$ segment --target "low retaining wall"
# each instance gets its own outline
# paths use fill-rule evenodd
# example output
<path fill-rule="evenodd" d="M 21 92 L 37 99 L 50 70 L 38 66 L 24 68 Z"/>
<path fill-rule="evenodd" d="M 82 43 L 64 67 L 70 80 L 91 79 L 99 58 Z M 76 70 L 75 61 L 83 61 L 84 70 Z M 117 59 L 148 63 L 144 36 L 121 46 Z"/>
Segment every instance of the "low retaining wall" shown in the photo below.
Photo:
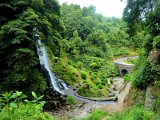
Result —
<path fill-rule="evenodd" d="M 95 101 L 117 101 L 118 100 L 118 96 L 117 95 L 113 97 L 101 98 L 95 98 L 85 97 L 81 96 L 76 93 L 74 95 L 77 97 L 84 99 Z"/>

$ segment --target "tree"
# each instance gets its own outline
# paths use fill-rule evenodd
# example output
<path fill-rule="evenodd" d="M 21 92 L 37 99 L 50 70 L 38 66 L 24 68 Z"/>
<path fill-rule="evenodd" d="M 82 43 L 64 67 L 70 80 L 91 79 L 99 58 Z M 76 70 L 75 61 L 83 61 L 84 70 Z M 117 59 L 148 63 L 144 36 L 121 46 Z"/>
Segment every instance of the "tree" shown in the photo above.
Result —
<path fill-rule="evenodd" d="M 136 27 L 135 31 L 139 30 L 142 31 L 142 27 L 145 31 L 145 34 L 143 34 L 146 39 L 145 39 L 144 43 L 145 53 L 144 51 L 143 56 L 146 60 L 149 56 L 150 58 L 149 51 L 150 53 L 153 49 L 157 49 L 159 48 L 159 44 L 160 26 L 160 17 L 159 13 L 160 9 L 160 1 L 158 0 L 136 0 L 128 0 L 127 3 L 127 5 L 124 11 L 124 14 L 123 19 L 127 21 L 129 26 L 130 26 L 130 32 L 136 25 Z M 138 87 L 143 86 L 141 87 L 145 88 L 151 83 L 158 80 L 156 76 L 160 76 L 159 71 L 160 67 L 159 66 L 160 63 L 158 59 L 157 58 L 158 56 L 153 59 L 154 60 L 148 61 L 140 61 L 141 67 L 142 68 L 144 68 L 136 71 L 138 71 L 136 77 L 135 81 L 134 79 L 134 84 Z M 139 32 L 135 32 L 130 35 L 132 35 L 134 34 L 138 36 L 143 36 L 138 33 Z M 141 29 L 137 29 L 137 25 L 139 28 Z"/>
<path fill-rule="evenodd" d="M 56 0 L 28 0 L 30 1 L 22 0 L 6 0 L 0 2 L 0 27 L 1 25 L 0 34 L 0 67 L 1 65 L 0 72 L 0 82 L 1 82 L 0 86 L 1 90 L 10 90 L 17 89 L 25 91 L 26 93 L 32 91 L 43 91 L 46 86 L 46 82 L 39 70 L 39 61 L 36 48 L 36 40 L 39 39 L 34 36 L 39 33 L 41 39 L 47 43 L 46 45 L 58 44 L 59 40 L 61 37 L 60 33 L 63 29 L 63 25 L 60 19 L 61 15 L 60 11 L 60 7 Z M 37 27 L 38 31 L 33 30 Z"/>

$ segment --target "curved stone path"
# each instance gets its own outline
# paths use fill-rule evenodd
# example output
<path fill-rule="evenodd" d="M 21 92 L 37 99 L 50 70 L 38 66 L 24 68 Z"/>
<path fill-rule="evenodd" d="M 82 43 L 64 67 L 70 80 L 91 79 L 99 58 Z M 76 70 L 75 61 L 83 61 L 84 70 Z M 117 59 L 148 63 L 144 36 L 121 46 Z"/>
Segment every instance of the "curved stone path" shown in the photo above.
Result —
<path fill-rule="evenodd" d="M 123 90 L 122 90 L 118 96 L 118 102 L 117 102 L 110 104 L 103 104 L 103 103 L 101 104 L 94 101 L 92 101 L 85 103 L 87 102 L 82 102 L 78 103 L 75 107 L 71 108 L 66 111 L 67 110 L 62 110 L 57 113 L 59 118 L 65 119 L 63 118 L 64 114 L 67 118 L 73 118 L 73 117 L 77 120 L 78 120 L 84 117 L 87 117 L 91 111 L 95 109 L 99 109 L 109 112 L 116 112 L 120 111 L 124 109 L 124 101 L 126 97 L 129 93 L 131 85 L 130 81 L 129 83 L 127 83 Z"/>
<path fill-rule="evenodd" d="M 98 104 L 94 102 L 93 102 L 86 104 L 81 108 L 80 108 L 73 110 L 74 111 L 70 113 L 74 115 L 75 115 L 77 120 L 78 119 L 79 119 L 87 116 L 91 111 L 95 109 L 99 109 L 109 112 L 116 112 L 120 111 L 124 109 L 124 101 L 126 97 L 129 93 L 130 87 L 131 87 L 131 83 L 129 83 L 131 82 L 127 83 L 125 87 L 124 86 L 124 90 L 118 95 L 118 102 L 110 104 Z"/>
<path fill-rule="evenodd" d="M 133 56 L 131 57 L 125 57 L 119 58 L 115 60 L 114 61 L 114 62 L 119 64 L 126 65 L 133 66 L 133 64 L 129 64 L 124 62 L 126 60 L 131 59 L 135 59 L 139 57 L 137 56 Z"/>
<path fill-rule="evenodd" d="M 93 101 L 94 102 L 98 103 L 99 104 L 112 104 L 116 103 L 117 97 L 116 96 L 112 97 L 104 98 L 101 99 L 91 98 L 84 97 L 77 94 L 76 91 L 75 91 L 71 88 L 67 88 L 66 86 L 67 90 L 66 88 L 63 92 L 65 95 L 69 95 L 72 96 L 77 100 L 88 103 Z M 116 63 L 124 65 L 133 66 L 135 65 L 132 64 L 128 64 L 124 62 L 125 60 L 129 59 L 133 59 L 138 58 L 138 56 L 135 56 L 131 57 L 127 57 L 119 58 L 113 61 Z"/>

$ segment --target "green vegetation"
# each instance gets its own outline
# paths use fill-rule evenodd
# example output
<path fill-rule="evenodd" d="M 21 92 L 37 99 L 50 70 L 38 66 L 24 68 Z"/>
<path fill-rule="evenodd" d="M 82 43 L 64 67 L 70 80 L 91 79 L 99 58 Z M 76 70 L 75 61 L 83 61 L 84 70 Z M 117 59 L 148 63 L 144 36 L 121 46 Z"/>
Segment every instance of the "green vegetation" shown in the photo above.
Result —
<path fill-rule="evenodd" d="M 128 64 L 136 64 L 138 58 L 134 59 L 131 58 L 124 61 L 124 62 Z"/>
<path fill-rule="evenodd" d="M 154 97 L 154 104 L 152 104 L 152 108 L 149 109 L 152 110 L 157 114 L 152 119 L 158 120 L 160 118 L 159 113 L 159 109 L 156 109 L 160 107 L 159 100 L 159 87 L 156 87 L 159 85 L 160 81 L 160 54 L 159 55 L 160 51 L 159 52 L 160 46 L 159 47 L 160 40 L 159 36 L 160 30 L 160 17 L 159 13 L 160 7 L 160 1 L 156 0 L 150 1 L 152 0 L 144 0 L 140 1 L 128 0 L 126 8 L 124 10 L 124 17 L 123 15 L 124 20 L 128 22 L 129 29 L 128 33 L 129 33 L 132 39 L 134 39 L 137 35 L 137 38 L 141 41 L 138 41 L 138 39 L 135 39 L 137 46 L 140 42 L 142 44 L 142 48 L 140 50 L 140 55 L 133 72 L 131 75 L 131 79 L 134 87 L 136 88 L 134 89 L 139 89 L 139 88 L 144 90 L 149 86 L 155 87 L 154 88 L 154 93 L 152 93 Z M 137 93 L 133 96 L 136 98 L 138 96 Z"/>
<path fill-rule="evenodd" d="M 145 110 L 143 106 L 136 105 L 123 112 L 112 114 L 97 110 L 92 113 L 86 120 L 96 120 L 104 118 L 115 120 L 140 120 L 159 119 L 160 105 L 159 89 L 160 85 L 160 13 L 160 0 L 127 0 L 127 5 L 124 11 L 123 19 L 111 17 L 111 18 L 102 16 L 101 14 L 97 14 L 95 6 L 91 6 L 82 8 L 78 5 L 64 3 L 61 7 L 57 0 L 6 0 L 0 2 L 0 84 L 0 119 L 7 120 L 23 119 L 38 120 L 56 119 L 46 113 L 42 112 L 45 102 L 41 101 L 42 97 L 38 97 L 33 91 L 36 91 L 38 95 L 42 95 L 47 87 L 46 80 L 42 74 L 36 47 L 37 43 L 37 40 L 41 40 L 44 44 L 49 54 L 51 68 L 56 73 L 58 77 L 62 79 L 69 85 L 78 87 L 77 91 L 80 95 L 88 97 L 106 97 L 108 94 L 107 90 L 110 86 L 110 82 L 108 78 L 111 78 L 118 75 L 118 70 L 112 60 L 118 57 L 131 55 L 136 55 L 137 50 L 140 54 L 138 60 L 128 60 L 125 62 L 135 64 L 134 72 L 131 74 L 124 77 L 125 81 L 131 80 L 134 88 L 138 90 L 141 89 L 144 98 L 145 94 L 142 90 L 145 90 L 149 86 L 154 86 L 154 92 L 155 90 L 153 105 L 150 111 Z M 67 100 L 68 104 L 75 104 L 74 99 L 68 95 Z M 30 96 L 27 101 L 25 96 L 20 92 L 9 92 L 16 90 L 23 91 L 24 94 Z M 137 99 L 137 95 L 135 92 L 132 97 Z M 30 95 L 32 91 L 32 96 Z"/>
<path fill-rule="evenodd" d="M 124 11 L 124 20 L 126 20 L 128 22 L 128 26 L 130 26 L 130 30 L 133 30 L 134 28 L 134 31 L 130 31 L 130 35 L 135 36 L 139 35 L 138 34 L 143 32 L 144 37 L 145 39 L 141 41 L 143 44 L 144 48 L 142 48 L 138 62 L 137 61 L 135 71 L 133 74 L 134 77 L 132 77 L 134 86 L 138 87 L 139 88 L 144 89 L 149 85 L 154 82 L 159 80 L 158 76 L 160 76 L 159 72 L 160 68 L 160 63 L 158 54 L 150 54 L 148 53 L 152 53 L 153 50 L 158 50 L 159 48 L 159 24 L 160 18 L 158 14 L 159 14 L 159 9 L 160 5 L 159 1 L 156 0 L 152 2 L 150 0 L 142 1 L 137 1 L 129 0 L 127 5 Z M 144 16 L 145 20 L 144 22 L 141 15 L 144 14 L 140 11 L 141 12 L 136 12 L 139 10 L 143 8 L 144 9 L 149 9 L 145 11 L 145 15 Z M 139 4 L 143 5 L 141 6 L 137 6 L 135 6 Z M 143 28 L 146 31 L 142 31 Z M 152 58 L 151 60 L 148 58 Z"/>
<path fill-rule="evenodd" d="M 75 103 L 74 97 L 70 96 L 67 96 L 66 100 L 68 104 L 74 105 Z"/>
<path fill-rule="evenodd" d="M 113 113 L 108 113 L 100 110 L 96 110 L 91 113 L 88 118 L 81 119 L 84 120 L 102 120 L 100 119 L 109 120 L 149 120 L 153 119 L 158 120 L 159 115 L 157 113 L 155 116 L 154 112 L 149 111 L 145 110 L 143 106 L 139 105 L 136 105 L 128 109 L 121 112 Z"/>
<path fill-rule="evenodd" d="M 31 101 L 27 100 L 25 95 L 21 92 L 15 91 L 17 92 L 7 92 L 3 94 L 0 95 L 0 120 L 33 120 L 52 120 L 57 119 L 47 113 L 43 112 L 42 111 L 43 107 L 45 103 L 45 101 L 41 101 L 41 100 L 43 96 L 37 97 L 37 96 L 33 91 L 32 94 L 33 100 Z"/>
<path fill-rule="evenodd" d="M 57 41 L 60 37 L 60 32 L 63 28 L 62 22 L 60 18 L 60 7 L 56 0 L 39 0 L 41 1 L 35 0 L 6 0 L 0 2 L 0 28 L 1 26 L 0 33 L 0 67 L 0 82 L 1 82 L 0 86 L 1 92 L 4 91 L 19 90 L 24 92 L 29 95 L 31 91 L 36 91 L 41 94 L 46 88 L 46 81 L 41 74 L 39 64 L 39 60 L 36 49 L 36 40 L 39 39 L 44 41 L 48 46 L 58 44 Z M 57 49 L 54 49 L 53 52 L 57 52 Z M 40 39 L 35 35 L 40 35 Z"/>
<path fill-rule="evenodd" d="M 106 112 L 99 110 L 94 110 L 93 112 L 92 110 L 91 116 L 90 114 L 88 118 L 84 118 L 80 120 L 100 120 L 106 116 L 108 114 Z"/>
<path fill-rule="evenodd" d="M 127 28 L 127 24 L 121 19 L 112 17 L 114 18 L 103 17 L 102 15 L 95 13 L 95 7 L 91 6 L 82 8 L 78 5 L 72 5 L 74 4 L 69 5 L 65 3 L 62 6 L 62 19 L 64 23 L 65 28 L 62 34 L 62 39 L 60 42 L 60 53 L 59 57 L 54 54 L 50 57 L 53 71 L 61 78 L 70 85 L 74 85 L 81 84 L 77 92 L 81 95 L 91 97 L 98 97 L 107 96 L 106 88 L 109 87 L 107 78 L 112 77 L 118 75 L 118 71 L 112 60 L 114 56 L 127 55 L 134 49 L 131 45 L 129 48 L 129 37 L 127 33 L 126 34 Z"/>

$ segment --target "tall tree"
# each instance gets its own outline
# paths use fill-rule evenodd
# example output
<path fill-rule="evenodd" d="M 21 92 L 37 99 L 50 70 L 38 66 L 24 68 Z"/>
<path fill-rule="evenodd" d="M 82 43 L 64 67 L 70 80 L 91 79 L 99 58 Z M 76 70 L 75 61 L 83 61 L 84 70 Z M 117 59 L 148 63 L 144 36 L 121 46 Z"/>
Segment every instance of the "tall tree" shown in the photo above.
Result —
<path fill-rule="evenodd" d="M 35 90 L 43 91 L 46 86 L 46 82 L 42 76 L 38 68 L 39 62 L 36 47 L 36 40 L 39 39 L 34 36 L 39 33 L 41 39 L 47 43 L 49 41 L 54 41 L 50 44 L 56 44 L 57 40 L 53 37 L 61 37 L 58 31 L 60 31 L 64 28 L 60 20 L 59 21 L 60 15 L 60 7 L 56 0 L 27 0 L 29 1 L 23 0 L 6 0 L 0 2 L 0 27 L 1 25 L 0 34 L 0 67 L 1 65 L 0 72 L 0 82 L 1 82 L 0 86 L 1 90 L 7 90 L 18 89 L 27 92 Z M 37 27 L 38 31 L 33 30 Z"/>

